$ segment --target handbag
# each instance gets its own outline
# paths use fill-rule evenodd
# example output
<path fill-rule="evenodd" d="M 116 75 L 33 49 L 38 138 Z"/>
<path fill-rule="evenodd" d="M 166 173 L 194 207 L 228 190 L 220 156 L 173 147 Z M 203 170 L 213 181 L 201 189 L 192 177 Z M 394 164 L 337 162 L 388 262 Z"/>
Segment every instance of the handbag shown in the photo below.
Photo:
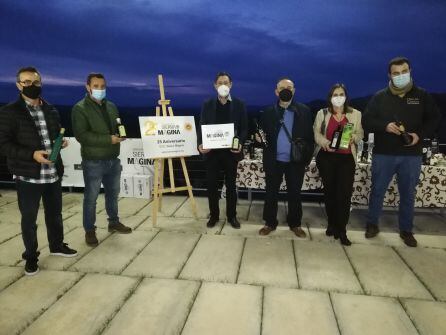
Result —
<path fill-rule="evenodd" d="M 285 124 L 283 119 L 280 119 L 279 121 L 285 132 L 291 145 L 290 160 L 292 162 L 301 163 L 306 166 L 310 163 L 313 156 L 313 149 L 309 147 L 306 141 L 302 138 L 297 138 L 293 140 L 290 133 Z"/>

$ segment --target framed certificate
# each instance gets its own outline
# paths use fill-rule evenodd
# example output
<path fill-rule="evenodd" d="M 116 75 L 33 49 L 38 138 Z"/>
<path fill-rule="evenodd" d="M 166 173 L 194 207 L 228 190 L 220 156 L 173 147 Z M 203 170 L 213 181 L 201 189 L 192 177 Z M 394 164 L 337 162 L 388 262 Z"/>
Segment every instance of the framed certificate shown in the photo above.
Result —
<path fill-rule="evenodd" d="M 203 125 L 201 126 L 202 132 L 202 143 L 203 149 L 224 149 L 231 148 L 234 135 L 234 126 L 233 122 L 228 124 L 221 124 Z"/>

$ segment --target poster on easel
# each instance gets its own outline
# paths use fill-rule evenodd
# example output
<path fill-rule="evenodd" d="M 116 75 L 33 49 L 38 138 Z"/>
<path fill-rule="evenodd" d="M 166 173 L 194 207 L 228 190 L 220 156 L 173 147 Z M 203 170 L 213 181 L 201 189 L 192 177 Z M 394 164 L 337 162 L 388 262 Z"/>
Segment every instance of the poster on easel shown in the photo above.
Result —
<path fill-rule="evenodd" d="M 151 159 L 166 158 L 185 157 L 198 155 L 197 144 L 197 137 L 194 120 L 194 116 L 177 116 L 165 117 L 160 116 L 156 117 L 139 117 L 140 129 L 144 152 L 147 154 L 144 156 Z"/>

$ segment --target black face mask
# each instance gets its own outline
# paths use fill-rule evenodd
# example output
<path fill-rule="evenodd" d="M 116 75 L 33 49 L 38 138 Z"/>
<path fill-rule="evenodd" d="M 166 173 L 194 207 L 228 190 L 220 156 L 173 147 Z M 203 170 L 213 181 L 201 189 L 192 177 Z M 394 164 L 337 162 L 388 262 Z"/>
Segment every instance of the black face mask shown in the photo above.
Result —
<path fill-rule="evenodd" d="M 23 95 L 31 99 L 36 99 L 40 96 L 42 89 L 40 86 L 31 85 L 29 86 L 25 86 L 22 91 Z"/>
<path fill-rule="evenodd" d="M 293 98 L 293 94 L 291 90 L 287 89 L 284 89 L 279 92 L 279 97 L 281 101 L 285 102 L 289 102 Z"/>

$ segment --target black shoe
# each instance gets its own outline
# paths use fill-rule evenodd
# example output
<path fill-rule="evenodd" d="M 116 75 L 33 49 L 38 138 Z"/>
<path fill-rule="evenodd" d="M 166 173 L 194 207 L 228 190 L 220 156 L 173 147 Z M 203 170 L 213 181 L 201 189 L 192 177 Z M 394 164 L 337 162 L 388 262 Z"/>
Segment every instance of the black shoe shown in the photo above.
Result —
<path fill-rule="evenodd" d="M 58 248 L 51 250 L 50 251 L 50 255 L 60 256 L 65 257 L 73 257 L 77 256 L 77 251 L 73 249 L 69 248 L 67 243 L 62 243 L 62 245 Z"/>
<path fill-rule="evenodd" d="M 400 234 L 400 236 L 403 240 L 406 245 L 410 247 L 417 247 L 417 240 L 413 237 L 413 233 L 411 232 L 407 232 L 401 231 Z"/>
<path fill-rule="evenodd" d="M 212 228 L 218 223 L 219 219 L 213 218 L 212 217 L 210 218 L 209 219 L 207 223 L 207 227 L 209 228 Z"/>
<path fill-rule="evenodd" d="M 346 235 L 342 235 L 341 237 L 340 235 L 340 241 L 342 245 L 349 246 L 352 244 L 351 242 Z"/>
<path fill-rule="evenodd" d="M 131 228 L 126 226 L 120 222 L 112 224 L 110 224 L 108 226 L 108 231 L 111 232 L 115 232 L 123 234 L 128 234 L 132 232 L 132 230 Z"/>
<path fill-rule="evenodd" d="M 98 240 L 96 236 L 95 229 L 93 229 L 85 232 L 85 240 L 87 245 L 92 246 L 97 246 L 98 244 Z"/>
<path fill-rule="evenodd" d="M 27 260 L 25 266 L 25 275 L 30 276 L 32 276 L 38 273 L 39 272 L 39 268 L 37 262 L 37 260 Z"/>
<path fill-rule="evenodd" d="M 328 236 L 334 236 L 334 232 L 332 227 L 328 226 L 325 233 L 327 237 Z"/>
<path fill-rule="evenodd" d="M 372 238 L 378 235 L 379 231 L 379 229 L 377 225 L 375 224 L 367 224 L 365 235 L 366 238 Z"/>
<path fill-rule="evenodd" d="M 228 220 L 228 221 L 233 228 L 236 229 L 240 229 L 241 226 L 239 220 L 238 222 L 237 218 L 232 218 L 234 219 Z"/>

